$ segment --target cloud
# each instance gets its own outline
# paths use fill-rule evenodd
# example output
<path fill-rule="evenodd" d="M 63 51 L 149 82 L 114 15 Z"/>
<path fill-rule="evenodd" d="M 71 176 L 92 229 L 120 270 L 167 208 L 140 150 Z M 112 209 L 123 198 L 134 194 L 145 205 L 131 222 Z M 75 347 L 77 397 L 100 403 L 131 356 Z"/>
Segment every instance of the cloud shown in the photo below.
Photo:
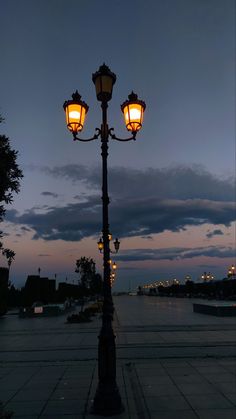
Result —
<path fill-rule="evenodd" d="M 38 257 L 51 257 L 51 255 L 49 254 L 38 254 Z"/>
<path fill-rule="evenodd" d="M 166 230 L 177 232 L 183 230 L 192 225 L 196 226 L 207 223 L 214 224 L 222 224 L 228 227 L 235 218 L 234 203 L 224 202 L 218 202 L 203 200 L 165 200 L 161 201 L 154 198 L 147 200 L 143 199 L 121 200 L 116 200 L 113 204 L 110 218 L 113 235 L 121 237 L 146 236 L 162 232 Z M 11 222 L 28 226 L 35 231 L 34 239 L 41 238 L 47 240 L 53 240 L 78 241 L 91 236 L 99 235 L 101 230 L 101 199 L 97 196 L 91 196 L 84 202 L 69 204 L 64 207 L 50 207 L 45 213 L 37 213 L 34 208 L 26 212 L 22 215 L 18 215 L 14 210 L 8 210 L 6 219 Z"/>
<path fill-rule="evenodd" d="M 111 168 L 109 178 L 110 189 L 114 192 L 110 207 L 110 220 L 111 230 L 114 236 L 123 237 L 130 237 L 137 236 L 149 238 L 154 234 L 160 233 L 166 230 L 176 232 L 187 229 L 188 226 L 199 226 L 204 224 L 221 225 L 228 227 L 235 219 L 235 206 L 233 202 L 234 192 L 233 184 L 229 181 L 218 179 L 199 167 L 190 168 L 184 167 L 177 167 L 166 169 L 158 169 L 138 170 L 119 168 Z M 79 241 L 84 238 L 99 235 L 102 227 L 102 213 L 100 191 L 100 180 L 101 176 L 100 169 L 96 168 L 89 169 L 79 165 L 68 165 L 52 168 L 43 168 L 49 174 L 58 177 L 63 177 L 72 181 L 82 180 L 88 187 L 88 195 L 76 202 L 59 207 L 55 206 L 39 208 L 33 207 L 20 216 L 15 210 L 7 210 L 6 220 L 18 224 L 23 225 L 35 231 L 33 239 Z M 212 234 L 221 234 L 218 230 L 214 230 Z"/>
<path fill-rule="evenodd" d="M 129 262 L 151 260 L 175 260 L 190 259 L 201 256 L 222 258 L 233 257 L 235 256 L 235 249 L 230 247 L 218 246 L 209 246 L 207 247 L 188 248 L 180 247 L 167 248 L 155 249 L 143 249 L 125 250 L 122 254 L 122 250 L 116 257 L 116 261 L 122 261 Z"/>
<path fill-rule="evenodd" d="M 212 231 L 209 231 L 206 235 L 207 238 L 211 238 L 217 235 L 222 235 L 224 234 L 220 229 L 216 229 Z"/>
<path fill-rule="evenodd" d="M 90 197 L 86 202 L 70 204 L 64 207 L 50 207 L 47 212 L 39 213 L 34 209 L 28 210 L 22 215 L 18 215 L 15 210 L 9 210 L 7 214 L 8 217 L 8 221 L 28 226 L 35 231 L 34 239 L 54 240 L 77 241 L 90 236 L 101 230 L 101 214 L 101 201 L 100 197 Z"/>
<path fill-rule="evenodd" d="M 154 240 L 152 236 L 150 235 L 146 236 L 141 236 L 142 239 L 149 240 Z"/>
<path fill-rule="evenodd" d="M 228 227 L 231 222 L 235 220 L 234 204 L 229 202 L 220 202 L 196 199 L 182 200 L 160 200 L 153 198 L 148 199 L 141 199 L 121 201 L 117 201 L 112 205 L 111 220 L 111 224 L 119 232 L 120 236 L 144 236 L 162 232 L 166 230 L 177 232 L 185 229 L 189 226 L 195 226 L 207 223 L 212 224 L 222 224 Z"/>
<path fill-rule="evenodd" d="M 45 191 L 41 193 L 41 195 L 46 196 L 52 197 L 53 198 L 57 198 L 59 195 L 55 193 L 47 191 Z"/>
<path fill-rule="evenodd" d="M 162 169 L 154 168 L 143 170 L 120 167 L 111 167 L 109 170 L 109 183 L 110 195 L 118 198 L 149 197 L 155 197 L 159 199 L 204 199 L 220 201 L 233 201 L 235 198 L 235 188 L 231 179 L 224 180 L 217 177 L 208 172 L 201 166 L 196 165 L 191 167 L 185 166 L 176 166 Z M 68 165 L 52 167 L 45 167 L 41 170 L 57 178 L 60 177 L 78 183 L 79 181 L 94 190 L 100 191 L 101 185 L 101 171 L 100 167 L 89 167 L 81 165 L 72 164 Z"/>
<path fill-rule="evenodd" d="M 24 232 L 29 232 L 32 230 L 30 228 L 23 226 L 21 226 L 21 230 Z"/>
<path fill-rule="evenodd" d="M 213 270 L 218 268 L 218 265 L 212 264 L 201 264 L 197 266 L 200 268 L 202 268 L 208 270 Z"/>

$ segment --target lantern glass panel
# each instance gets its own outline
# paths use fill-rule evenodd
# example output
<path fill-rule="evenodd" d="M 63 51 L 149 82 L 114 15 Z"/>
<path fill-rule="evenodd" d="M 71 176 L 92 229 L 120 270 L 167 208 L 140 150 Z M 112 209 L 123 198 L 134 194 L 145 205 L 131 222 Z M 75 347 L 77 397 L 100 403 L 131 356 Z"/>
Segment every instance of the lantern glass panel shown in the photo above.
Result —
<path fill-rule="evenodd" d="M 100 251 L 103 250 L 104 246 L 103 241 L 101 239 L 96 243 L 98 244 L 98 248 Z"/>
<path fill-rule="evenodd" d="M 135 132 L 141 129 L 143 120 L 143 110 L 141 105 L 137 103 L 132 103 L 134 104 L 128 104 L 124 109 L 124 114 L 125 122 L 126 126 L 129 131 Z"/>
<path fill-rule="evenodd" d="M 86 110 L 81 104 L 76 103 L 72 103 L 68 105 L 66 109 L 66 121 L 68 129 L 73 132 L 78 132 L 82 130 L 84 125 Z"/>
<path fill-rule="evenodd" d="M 110 76 L 106 75 L 101 75 L 96 78 L 95 83 L 96 93 L 98 100 L 104 100 L 102 99 L 108 100 L 111 98 L 113 87 L 113 80 Z"/>

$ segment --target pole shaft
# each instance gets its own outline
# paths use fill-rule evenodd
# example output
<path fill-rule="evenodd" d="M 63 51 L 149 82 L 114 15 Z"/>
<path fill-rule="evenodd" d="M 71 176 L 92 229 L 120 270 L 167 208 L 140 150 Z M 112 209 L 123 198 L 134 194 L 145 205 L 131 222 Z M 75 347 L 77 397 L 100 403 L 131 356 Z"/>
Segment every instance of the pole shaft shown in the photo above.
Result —
<path fill-rule="evenodd" d="M 102 125 L 101 130 L 102 170 L 102 211 L 103 217 L 102 221 L 103 227 L 103 241 L 104 245 L 103 258 L 103 280 L 104 278 L 103 287 L 104 294 L 103 315 L 103 319 L 105 322 L 112 321 L 112 317 L 110 320 L 108 317 L 112 316 L 113 310 L 113 305 L 111 293 L 110 278 L 110 266 L 109 262 L 110 258 L 109 231 L 109 216 L 108 209 L 109 205 L 108 186 L 108 171 L 107 167 L 108 149 L 108 136 L 107 113 L 107 107 L 108 107 L 106 102 L 102 102 Z"/>
<path fill-rule="evenodd" d="M 104 245 L 103 254 L 103 298 L 103 303 L 102 326 L 99 336 L 98 355 L 98 377 L 99 381 L 93 404 L 92 413 L 108 416 L 120 413 L 124 410 L 118 388 L 116 382 L 116 356 L 115 337 L 112 326 L 113 314 L 113 303 L 111 291 L 110 274 L 110 262 L 109 227 L 109 221 L 108 208 L 109 204 L 108 187 L 108 172 L 107 167 L 108 149 L 109 131 L 107 121 L 107 102 L 102 102 L 101 106 L 102 108 L 101 145 L 102 165 L 102 203 L 103 225 L 103 241 Z"/>

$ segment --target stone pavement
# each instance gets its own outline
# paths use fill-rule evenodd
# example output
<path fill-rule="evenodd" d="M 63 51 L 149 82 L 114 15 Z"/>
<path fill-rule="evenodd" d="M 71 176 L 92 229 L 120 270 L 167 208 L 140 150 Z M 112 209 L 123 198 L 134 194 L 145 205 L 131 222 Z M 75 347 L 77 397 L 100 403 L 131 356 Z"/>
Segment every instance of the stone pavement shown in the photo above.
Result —
<path fill-rule="evenodd" d="M 184 299 L 174 299 L 151 297 L 115 297 L 116 315 L 114 326 L 117 336 L 117 382 L 126 411 L 118 416 L 121 419 L 177 419 L 190 419 L 194 418 L 207 419 L 236 419 L 236 318 L 218 318 L 192 312 L 192 301 Z M 100 417 L 90 414 L 90 408 L 97 384 L 97 337 L 101 322 L 99 318 L 94 319 L 92 323 L 71 325 L 65 324 L 65 318 L 20 319 L 16 316 L 9 315 L 0 320 L 0 399 L 4 404 L 4 408 L 14 412 L 13 418 L 36 419 L 91 419 Z"/>

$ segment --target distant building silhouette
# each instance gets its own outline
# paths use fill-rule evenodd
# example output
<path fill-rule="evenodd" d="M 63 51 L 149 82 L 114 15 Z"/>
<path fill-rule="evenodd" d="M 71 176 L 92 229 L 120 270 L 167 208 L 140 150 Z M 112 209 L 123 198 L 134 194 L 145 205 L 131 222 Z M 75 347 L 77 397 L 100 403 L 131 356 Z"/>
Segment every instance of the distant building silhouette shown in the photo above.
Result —
<path fill-rule="evenodd" d="M 66 282 L 60 282 L 58 285 L 57 297 L 58 301 L 65 301 L 65 299 L 70 298 L 75 298 L 75 299 L 79 297 L 79 289 L 78 285 L 72 284 L 70 284 Z"/>
<path fill-rule="evenodd" d="M 28 305 L 32 305 L 35 301 L 40 301 L 46 304 L 50 302 L 54 302 L 55 298 L 56 286 L 56 280 L 54 279 L 42 278 L 38 275 L 29 275 L 27 278 L 25 285 L 24 294 L 25 298 L 25 304 Z"/>
<path fill-rule="evenodd" d="M 9 270 L 9 269 L 4 267 L 0 267 L 0 316 L 5 314 L 7 310 L 7 302 L 8 288 Z"/>

